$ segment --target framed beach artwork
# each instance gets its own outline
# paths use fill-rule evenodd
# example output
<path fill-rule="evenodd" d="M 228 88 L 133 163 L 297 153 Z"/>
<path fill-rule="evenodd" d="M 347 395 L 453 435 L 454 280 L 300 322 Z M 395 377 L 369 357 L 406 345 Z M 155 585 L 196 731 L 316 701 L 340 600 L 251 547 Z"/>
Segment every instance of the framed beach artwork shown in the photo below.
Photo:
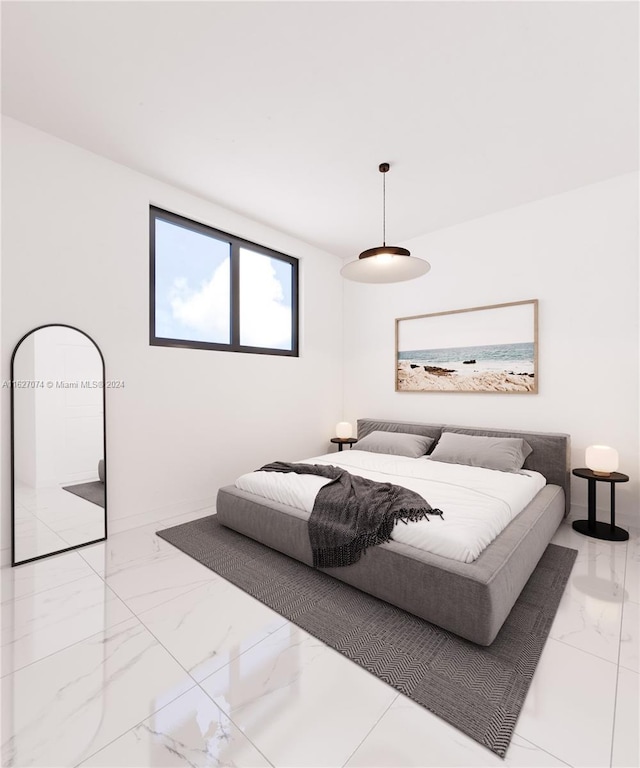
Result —
<path fill-rule="evenodd" d="M 528 300 L 396 319 L 396 392 L 477 392 L 534 394 L 538 392 L 537 346 L 537 326 L 538 300 Z"/>

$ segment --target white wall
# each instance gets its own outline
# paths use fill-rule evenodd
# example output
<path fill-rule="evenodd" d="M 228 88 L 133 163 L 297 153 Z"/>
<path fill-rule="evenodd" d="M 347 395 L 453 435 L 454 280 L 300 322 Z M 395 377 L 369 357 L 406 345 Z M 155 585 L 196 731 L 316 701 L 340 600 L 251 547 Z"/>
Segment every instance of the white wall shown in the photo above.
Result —
<path fill-rule="evenodd" d="M 620 470 L 631 476 L 631 482 L 617 487 L 618 509 L 636 525 L 640 469 L 638 451 L 638 174 L 629 174 L 420 237 L 403 245 L 432 263 L 432 272 L 412 282 L 380 286 L 345 282 L 345 418 L 374 417 L 563 432 L 572 436 L 572 467 L 584 466 L 584 448 L 591 443 L 615 445 L 621 456 Z M 539 395 L 514 395 L 443 393 L 395 393 L 394 318 L 534 298 L 539 299 Z M 573 504 L 586 505 L 586 482 L 573 478 Z M 608 510 L 608 486 L 599 486 L 598 506 Z"/>
<path fill-rule="evenodd" d="M 14 456 L 15 476 L 17 481 L 27 486 L 35 488 L 37 475 L 36 444 L 36 390 L 32 388 L 17 388 L 13 393 L 13 405 L 15 422 L 21 425 L 19 438 L 14 443 Z M 14 361 L 14 381 L 35 381 L 35 336 L 31 335 L 20 345 L 20 353 Z"/>
<path fill-rule="evenodd" d="M 108 496 L 111 531 L 148 520 L 162 519 L 175 510 L 213 503 L 218 487 L 269 460 L 298 458 L 325 452 L 335 424 L 342 414 L 341 348 L 342 344 L 342 286 L 338 259 L 285 235 L 15 121 L 3 119 L 2 272 L 2 379 L 8 379 L 12 347 L 29 328 L 52 322 L 71 324 L 87 332 L 99 344 L 106 362 L 107 378 L 124 380 L 125 388 L 107 392 Z M 148 208 L 151 203 L 300 258 L 301 356 L 293 358 L 149 346 L 149 285 Z M 9 434 L 3 434 L 3 547 L 9 547 Z M 8 425 L 9 392 L 2 389 L 2 419 Z"/>

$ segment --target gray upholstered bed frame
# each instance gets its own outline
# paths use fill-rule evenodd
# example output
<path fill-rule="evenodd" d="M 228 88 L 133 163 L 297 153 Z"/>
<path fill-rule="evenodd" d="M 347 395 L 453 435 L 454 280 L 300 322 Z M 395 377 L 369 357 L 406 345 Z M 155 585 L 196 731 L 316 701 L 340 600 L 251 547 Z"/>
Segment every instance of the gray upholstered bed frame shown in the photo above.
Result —
<path fill-rule="evenodd" d="M 491 644 L 569 507 L 569 436 L 562 434 L 525 432 L 365 419 L 358 420 L 358 438 L 376 430 L 414 433 L 438 438 L 444 429 L 468 434 L 525 438 L 534 450 L 523 466 L 545 475 L 547 484 L 532 501 L 482 553 L 474 562 L 467 564 L 422 551 L 395 541 L 369 549 L 359 562 L 348 567 L 325 569 L 327 573 L 349 584 L 481 645 Z M 229 486 L 219 490 L 217 505 L 218 520 L 225 525 L 309 565 L 312 561 L 307 522 L 309 513 L 262 498 Z"/>

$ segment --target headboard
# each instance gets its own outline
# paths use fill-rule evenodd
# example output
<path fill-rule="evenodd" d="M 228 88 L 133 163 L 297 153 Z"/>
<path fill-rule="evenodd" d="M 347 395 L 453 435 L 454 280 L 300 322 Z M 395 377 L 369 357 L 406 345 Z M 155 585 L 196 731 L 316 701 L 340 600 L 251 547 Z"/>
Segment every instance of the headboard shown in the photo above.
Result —
<path fill-rule="evenodd" d="M 524 462 L 524 468 L 541 473 L 546 478 L 547 483 L 561 486 L 565 493 L 565 512 L 568 513 L 570 506 L 570 486 L 571 482 L 570 459 L 570 436 L 566 434 L 507 430 L 487 428 L 462 427 L 457 425 L 435 424 L 369 419 L 357 419 L 357 435 L 359 439 L 374 431 L 403 432 L 431 437 L 437 441 L 443 431 L 454 432 L 472 435 L 502 437 L 516 437 L 525 439 L 533 450 Z"/>

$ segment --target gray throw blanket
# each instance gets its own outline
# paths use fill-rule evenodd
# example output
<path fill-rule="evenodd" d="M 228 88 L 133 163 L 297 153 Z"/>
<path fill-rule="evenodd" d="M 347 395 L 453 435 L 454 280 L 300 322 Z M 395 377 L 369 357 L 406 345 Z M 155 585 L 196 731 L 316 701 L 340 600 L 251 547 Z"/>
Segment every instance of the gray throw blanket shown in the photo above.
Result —
<path fill-rule="evenodd" d="M 261 467 L 260 471 L 293 472 L 299 474 L 319 475 L 333 480 L 319 490 L 309 521 L 309 534 L 315 567 L 325 568 L 349 565 L 358 561 L 362 553 L 370 546 L 390 541 L 393 528 L 397 521 L 407 522 L 428 519 L 427 514 L 442 514 L 439 510 L 435 510 L 417 493 L 397 485 L 372 481 L 356 475 L 334 466 L 274 462 Z"/>

